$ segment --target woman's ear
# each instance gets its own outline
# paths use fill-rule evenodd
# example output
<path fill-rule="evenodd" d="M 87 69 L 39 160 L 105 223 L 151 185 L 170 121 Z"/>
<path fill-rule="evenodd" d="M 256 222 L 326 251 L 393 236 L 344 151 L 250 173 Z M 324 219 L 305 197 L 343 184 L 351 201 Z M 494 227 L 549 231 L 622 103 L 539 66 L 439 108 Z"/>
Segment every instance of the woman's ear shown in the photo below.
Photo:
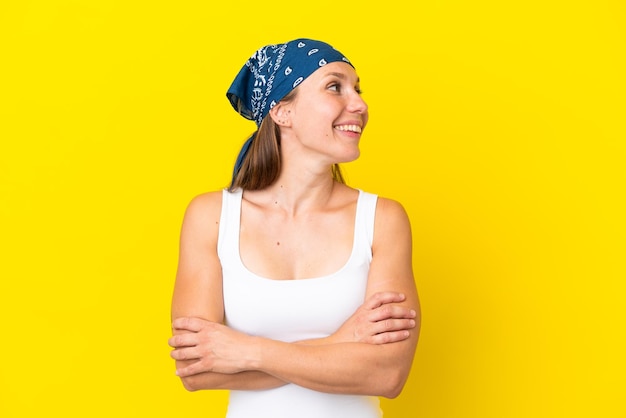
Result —
<path fill-rule="evenodd" d="M 269 112 L 269 116 L 273 119 L 274 123 L 280 126 L 287 127 L 291 126 L 291 121 L 290 116 L 291 112 L 288 105 L 282 102 L 278 102 Z"/>

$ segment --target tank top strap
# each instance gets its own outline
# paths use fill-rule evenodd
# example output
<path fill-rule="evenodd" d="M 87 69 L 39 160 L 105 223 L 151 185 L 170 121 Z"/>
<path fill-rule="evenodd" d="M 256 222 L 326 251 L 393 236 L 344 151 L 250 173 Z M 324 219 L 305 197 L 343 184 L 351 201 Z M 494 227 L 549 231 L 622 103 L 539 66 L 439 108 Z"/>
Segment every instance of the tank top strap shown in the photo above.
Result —
<path fill-rule="evenodd" d="M 356 249 L 359 251 L 366 251 L 370 260 L 371 260 L 371 250 L 373 242 L 376 208 L 378 196 L 370 193 L 359 190 L 359 194 L 356 211 L 354 244 Z"/>
<path fill-rule="evenodd" d="M 240 227 L 241 207 L 243 190 L 239 189 L 233 192 L 224 189 L 222 196 L 222 203 L 219 228 L 218 233 L 218 245 L 217 243 L 218 256 L 223 257 L 238 257 L 238 244 Z"/>

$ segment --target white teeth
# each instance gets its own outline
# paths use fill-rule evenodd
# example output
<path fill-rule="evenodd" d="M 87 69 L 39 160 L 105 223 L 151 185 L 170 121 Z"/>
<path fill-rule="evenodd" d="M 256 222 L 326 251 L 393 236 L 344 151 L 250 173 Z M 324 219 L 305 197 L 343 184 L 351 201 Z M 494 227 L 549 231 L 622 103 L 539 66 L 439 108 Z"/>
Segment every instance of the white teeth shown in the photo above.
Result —
<path fill-rule="evenodd" d="M 352 132 L 361 133 L 362 131 L 361 127 L 357 125 L 339 125 L 335 126 L 335 128 L 341 131 L 348 131 Z"/>

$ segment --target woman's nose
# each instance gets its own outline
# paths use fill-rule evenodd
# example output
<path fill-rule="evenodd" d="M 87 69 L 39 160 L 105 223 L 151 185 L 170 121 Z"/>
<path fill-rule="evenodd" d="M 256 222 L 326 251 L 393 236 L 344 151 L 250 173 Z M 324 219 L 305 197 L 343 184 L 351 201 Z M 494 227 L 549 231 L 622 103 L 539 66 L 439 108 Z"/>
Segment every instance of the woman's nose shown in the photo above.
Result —
<path fill-rule="evenodd" d="M 366 102 L 365 102 L 360 94 L 356 92 L 355 92 L 351 95 L 349 105 L 348 107 L 351 112 L 360 113 L 366 113 L 368 108 L 368 106 Z"/>

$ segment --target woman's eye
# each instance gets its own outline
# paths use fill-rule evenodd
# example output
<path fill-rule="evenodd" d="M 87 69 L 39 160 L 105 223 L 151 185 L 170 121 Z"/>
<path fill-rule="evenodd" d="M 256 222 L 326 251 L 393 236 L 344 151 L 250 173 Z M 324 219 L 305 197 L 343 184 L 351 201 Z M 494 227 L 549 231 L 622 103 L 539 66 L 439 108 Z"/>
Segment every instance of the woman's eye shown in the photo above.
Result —
<path fill-rule="evenodd" d="M 333 83 L 327 86 L 328 89 L 334 92 L 340 93 L 342 92 L 342 88 L 340 83 Z M 360 86 L 355 86 L 354 89 L 355 92 L 360 95 L 362 94 L 362 90 L 361 90 Z"/>
<path fill-rule="evenodd" d="M 340 90 L 340 85 L 335 83 L 334 83 L 330 85 L 329 84 L 328 89 L 332 91 L 339 92 Z"/>

